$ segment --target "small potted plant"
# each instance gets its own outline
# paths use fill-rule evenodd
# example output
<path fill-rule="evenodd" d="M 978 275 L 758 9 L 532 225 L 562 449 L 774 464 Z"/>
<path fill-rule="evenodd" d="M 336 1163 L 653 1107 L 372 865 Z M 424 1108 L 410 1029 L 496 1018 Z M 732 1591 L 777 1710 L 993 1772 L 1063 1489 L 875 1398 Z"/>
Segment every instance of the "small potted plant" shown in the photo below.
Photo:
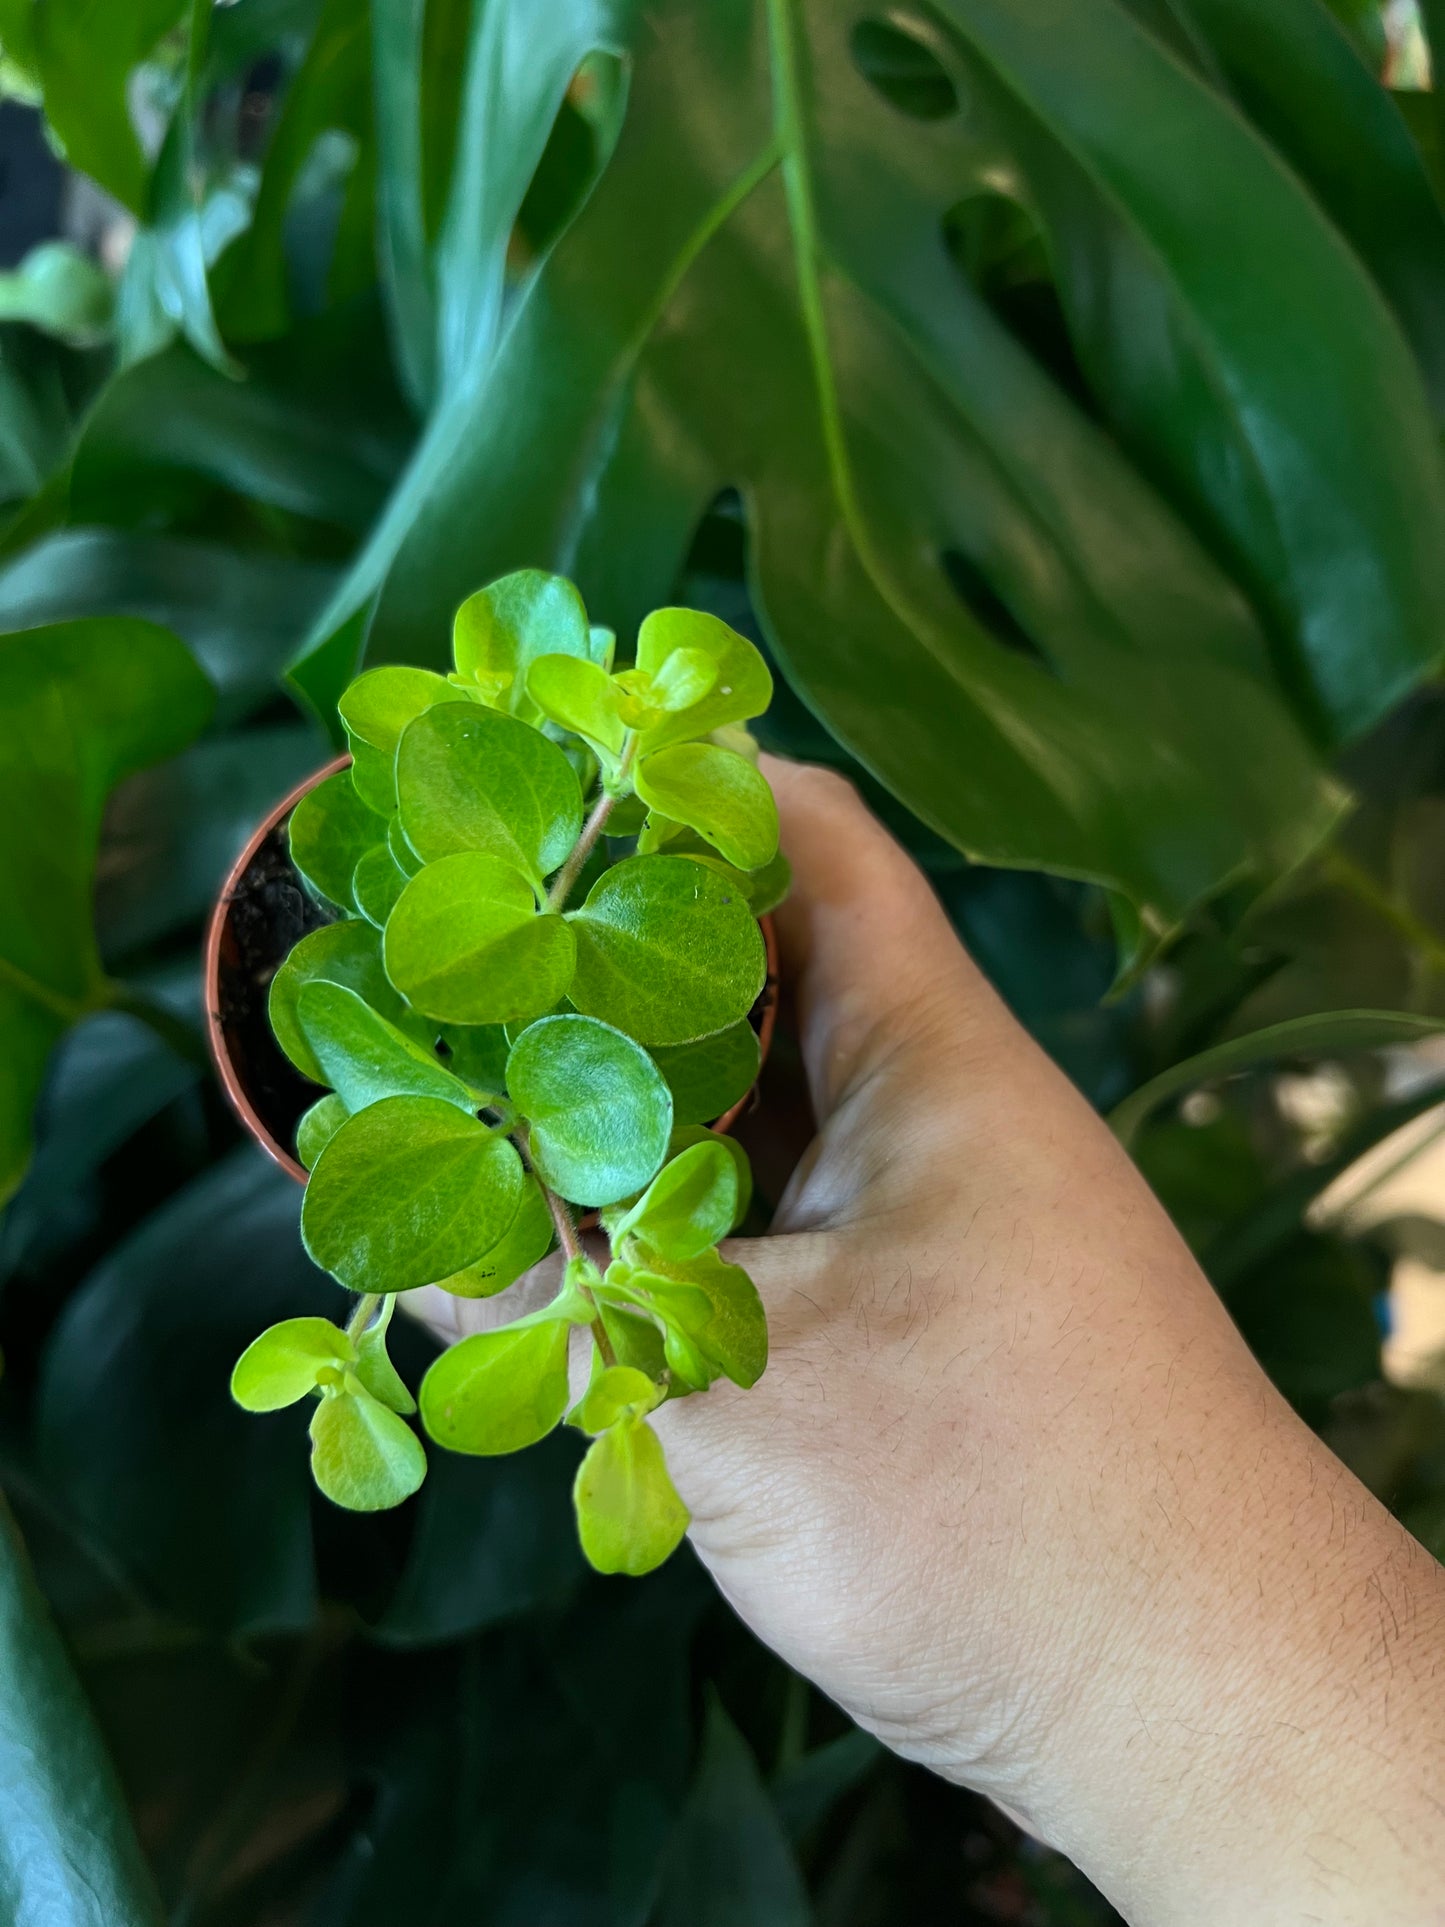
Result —
<path fill-rule="evenodd" d="M 744 725 L 768 706 L 771 677 L 753 645 L 711 615 L 669 607 L 642 623 L 634 666 L 614 670 L 612 633 L 590 625 L 577 589 L 559 577 L 524 570 L 481 589 L 456 614 L 453 674 L 389 665 L 363 672 L 339 702 L 351 750 L 252 840 L 220 906 L 210 945 L 212 1032 L 226 1085 L 258 1137 L 307 1180 L 300 1231 L 311 1258 L 357 1297 L 348 1321 L 293 1318 L 262 1332 L 237 1363 L 231 1389 L 246 1409 L 264 1413 L 312 1397 L 312 1469 L 321 1491 L 351 1510 L 393 1507 L 420 1487 L 427 1464 L 411 1415 L 436 1444 L 468 1454 L 507 1454 L 537 1441 L 565 1418 L 593 1438 L 574 1485 L 580 1542 L 598 1570 L 642 1574 L 670 1555 L 688 1523 L 647 1416 L 665 1399 L 701 1392 L 719 1375 L 749 1387 L 767 1363 L 766 1318 L 751 1279 L 716 1248 L 739 1221 L 751 1186 L 745 1153 L 707 1122 L 731 1117 L 756 1080 L 771 944 L 759 922 L 787 889 L 774 801 Z M 551 1303 L 463 1341 L 433 1361 L 414 1398 L 387 1356 L 396 1295 L 429 1284 L 473 1298 L 504 1292 L 557 1244 L 566 1259 Z M 591 1378 L 580 1400 L 569 1402 L 568 1345 L 575 1327 L 590 1333 Z M 578 1214 L 595 1214 L 609 1251 L 600 1264 L 583 1249 Z M 264 1005 L 226 988 L 270 979 Z"/>

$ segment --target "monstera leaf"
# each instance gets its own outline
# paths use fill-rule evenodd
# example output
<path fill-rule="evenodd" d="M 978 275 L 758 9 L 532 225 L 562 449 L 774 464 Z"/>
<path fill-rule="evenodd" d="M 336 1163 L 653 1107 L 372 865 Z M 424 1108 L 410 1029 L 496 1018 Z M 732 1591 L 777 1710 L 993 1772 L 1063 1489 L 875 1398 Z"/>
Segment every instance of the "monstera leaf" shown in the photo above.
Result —
<path fill-rule="evenodd" d="M 0 637 L 0 813 L 7 827 L 0 841 L 0 1053 L 8 1067 L 0 1088 L 0 1203 L 15 1190 L 29 1159 L 30 1120 L 50 1049 L 72 1022 L 112 1001 L 115 993 L 101 968 L 92 927 L 91 893 L 102 810 L 111 788 L 123 778 L 181 749 L 203 726 L 211 711 L 213 690 L 183 645 L 167 631 L 139 619 L 98 617 Z"/>
<path fill-rule="evenodd" d="M 473 37 L 464 97 L 495 104 L 487 138 L 506 166 L 487 175 L 466 113 L 438 247 L 423 259 L 422 176 L 400 148 L 387 188 L 397 261 L 393 299 L 420 389 L 436 396 L 426 434 L 371 542 L 295 668 L 296 682 L 323 709 L 350 673 L 368 619 L 370 657 L 440 662 L 449 612 L 477 581 L 525 559 L 576 575 L 594 617 L 627 632 L 642 610 L 667 597 L 700 516 L 723 489 L 741 492 L 758 609 L 789 678 L 842 742 L 918 814 L 972 856 L 1099 879 L 1132 901 L 1143 933 L 1164 931 L 1225 880 L 1270 874 L 1308 849 L 1334 817 L 1320 753 L 1374 720 L 1435 656 L 1445 494 L 1421 374 L 1365 262 L 1226 90 L 1244 89 L 1311 182 L 1343 192 L 1334 137 L 1302 128 L 1299 93 L 1264 87 L 1257 37 L 1223 1 L 1188 10 L 1196 67 L 1118 0 L 954 0 L 876 15 L 815 0 L 648 0 L 534 8 L 491 0 Z M 599 123 L 600 178 L 500 321 L 501 269 L 519 198 L 571 76 L 601 47 L 629 61 L 625 109 Z M 1063 322 L 1086 381 L 1036 357 L 998 315 L 1010 255 L 998 236 L 1019 235 L 1052 265 Z M 1400 182 L 1427 290 L 1441 280 L 1441 227 L 1391 104 L 1379 98 L 1363 136 L 1371 178 Z M 378 41 L 379 85 L 403 95 L 419 51 Z M 1349 45 L 1311 12 L 1358 72 L 1330 69 L 1336 104 L 1374 86 Z M 1370 260 L 1383 274 L 1400 251 L 1375 234 Z M 1395 288 L 1396 309 L 1416 322 L 1426 303 Z M 1275 26 L 1299 39 L 1301 0 Z"/>

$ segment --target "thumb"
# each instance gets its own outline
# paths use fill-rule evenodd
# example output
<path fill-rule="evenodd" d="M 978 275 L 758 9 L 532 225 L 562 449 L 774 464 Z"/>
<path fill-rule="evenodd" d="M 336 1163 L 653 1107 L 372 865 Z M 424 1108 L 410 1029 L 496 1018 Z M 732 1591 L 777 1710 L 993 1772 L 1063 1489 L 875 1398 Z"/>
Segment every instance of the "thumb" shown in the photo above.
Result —
<path fill-rule="evenodd" d="M 852 785 L 832 771 L 765 755 L 761 762 L 778 800 L 782 847 L 793 869 L 793 889 L 775 916 L 786 974 L 797 998 L 799 1031 L 815 1116 L 821 1126 L 856 1088 L 927 1056 L 936 1070 L 938 1055 L 950 1056 L 1011 1022 L 990 986 L 965 952 L 922 873 L 863 803 Z"/>

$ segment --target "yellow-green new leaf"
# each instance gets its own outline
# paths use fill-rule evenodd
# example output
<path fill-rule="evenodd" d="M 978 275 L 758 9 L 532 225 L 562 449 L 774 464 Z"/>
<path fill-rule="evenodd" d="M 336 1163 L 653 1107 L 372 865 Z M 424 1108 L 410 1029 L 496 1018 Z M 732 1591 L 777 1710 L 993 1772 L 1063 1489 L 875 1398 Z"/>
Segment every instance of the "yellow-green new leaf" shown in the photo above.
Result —
<path fill-rule="evenodd" d="M 346 1510 L 365 1512 L 391 1509 L 416 1492 L 426 1476 L 425 1448 L 404 1419 L 355 1382 L 325 1397 L 313 1416 L 310 1427 L 313 1479 L 324 1495 Z"/>
<path fill-rule="evenodd" d="M 672 713 L 643 733 L 638 747 L 644 757 L 673 744 L 695 740 L 729 724 L 746 721 L 764 713 L 772 698 L 772 678 L 765 662 L 753 644 L 717 618 L 703 612 L 680 608 L 663 608 L 652 613 L 642 622 L 638 638 L 637 667 L 653 678 L 666 677 L 668 660 L 678 649 L 699 652 L 714 664 L 717 676 L 699 701 Z"/>
<path fill-rule="evenodd" d="M 321 1317 L 297 1317 L 277 1323 L 260 1334 L 243 1352 L 232 1373 L 230 1388 L 234 1401 L 248 1411 L 258 1413 L 274 1411 L 292 1405 L 317 1389 L 320 1372 L 338 1375 L 356 1360 L 356 1349 L 344 1331 Z"/>
<path fill-rule="evenodd" d="M 524 1448 L 548 1434 L 561 1419 L 568 1397 L 567 1355 L 570 1326 L 562 1320 L 550 1319 L 521 1323 L 466 1338 L 436 1359 L 425 1376 L 419 1396 L 424 1427 L 435 1441 L 453 1451 L 482 1456 L 502 1455 Z"/>
<path fill-rule="evenodd" d="M 645 1373 L 631 1366 L 617 1365 L 601 1370 L 569 1416 L 569 1423 L 594 1436 L 604 1432 L 621 1418 L 643 1416 L 662 1401 L 664 1389 Z"/>
<path fill-rule="evenodd" d="M 613 760 L 621 753 L 626 729 L 620 713 L 620 691 L 600 664 L 566 655 L 546 655 L 534 662 L 528 672 L 527 689 L 545 717 L 582 737 Z"/>
<path fill-rule="evenodd" d="M 636 772 L 636 791 L 649 806 L 674 821 L 688 826 L 742 872 L 762 869 L 778 852 L 778 812 L 769 784 L 758 768 L 737 753 L 706 742 L 688 742 L 645 755 Z"/>
<path fill-rule="evenodd" d="M 720 1138 L 714 1137 L 687 1148 L 665 1164 L 643 1196 L 611 1230 L 614 1248 L 629 1234 L 641 1241 L 670 1260 L 685 1261 L 701 1257 L 730 1233 L 735 1222 L 738 1199 L 738 1173 L 733 1158 Z"/>
<path fill-rule="evenodd" d="M 672 1484 L 660 1442 L 647 1422 L 624 1416 L 596 1439 L 586 1454 L 573 1487 L 580 1542 L 589 1562 L 601 1573 L 639 1577 L 659 1567 L 679 1545 L 691 1518 Z"/>
<path fill-rule="evenodd" d="M 432 862 L 408 883 L 389 918 L 384 939 L 384 962 L 389 979 L 416 1009 L 440 1021 L 483 1026 L 529 1019 L 554 1006 L 569 989 L 575 966 L 575 939 L 570 925 L 556 913 L 538 911 L 531 884 L 516 869 L 494 856 L 467 851 Z"/>
<path fill-rule="evenodd" d="M 593 654 L 592 635 L 580 594 L 566 578 L 536 570 L 523 570 L 504 576 L 469 596 L 457 611 L 452 628 L 456 673 L 474 687 L 487 705 L 532 719 L 526 687 L 529 664 L 544 654 L 562 654 L 585 659 Z"/>

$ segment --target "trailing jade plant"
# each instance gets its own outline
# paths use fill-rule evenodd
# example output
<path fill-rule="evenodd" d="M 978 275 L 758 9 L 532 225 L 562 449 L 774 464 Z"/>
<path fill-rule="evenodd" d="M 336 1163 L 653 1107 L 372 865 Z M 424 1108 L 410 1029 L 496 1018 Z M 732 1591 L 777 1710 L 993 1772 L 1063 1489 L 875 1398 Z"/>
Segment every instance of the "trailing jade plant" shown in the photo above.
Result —
<path fill-rule="evenodd" d="M 703 1390 L 719 1375 L 750 1387 L 767 1363 L 765 1314 L 752 1280 L 716 1248 L 741 1219 L 751 1183 L 741 1147 L 707 1128 L 752 1087 L 760 1055 L 749 1017 L 765 986 L 766 954 L 758 919 L 787 888 L 774 800 L 743 725 L 768 707 L 772 680 L 754 646 L 714 616 L 680 608 L 659 609 L 641 624 L 634 667 L 613 669 L 613 634 L 589 624 L 579 592 L 563 578 L 524 570 L 472 594 L 455 616 L 453 674 L 382 665 L 354 680 L 339 702 L 353 760 L 297 804 L 288 835 L 300 877 L 335 918 L 300 939 L 273 979 L 269 1006 L 274 1035 L 294 1066 L 328 1091 L 299 1121 L 296 1152 L 309 1171 L 300 1224 L 308 1254 L 358 1298 L 349 1322 L 290 1318 L 258 1336 L 235 1366 L 233 1396 L 250 1411 L 271 1411 L 313 1396 L 312 1469 L 320 1490 L 350 1510 L 390 1508 L 420 1487 L 427 1463 L 411 1414 L 437 1444 L 470 1455 L 512 1453 L 541 1439 L 564 1418 L 593 1437 L 574 1486 L 581 1545 L 599 1570 L 642 1574 L 670 1555 L 688 1523 L 647 1416 L 666 1399 Z M 510 1287 L 557 1243 L 566 1257 L 552 1302 L 464 1340 L 433 1362 L 414 1399 L 386 1353 L 396 1294 L 433 1284 L 462 1297 L 490 1297 Z M 576 1326 L 590 1332 L 591 1381 L 569 1412 L 569 1341 Z M 598 1212 L 611 1257 L 601 1265 L 583 1248 L 577 1213 Z"/>

